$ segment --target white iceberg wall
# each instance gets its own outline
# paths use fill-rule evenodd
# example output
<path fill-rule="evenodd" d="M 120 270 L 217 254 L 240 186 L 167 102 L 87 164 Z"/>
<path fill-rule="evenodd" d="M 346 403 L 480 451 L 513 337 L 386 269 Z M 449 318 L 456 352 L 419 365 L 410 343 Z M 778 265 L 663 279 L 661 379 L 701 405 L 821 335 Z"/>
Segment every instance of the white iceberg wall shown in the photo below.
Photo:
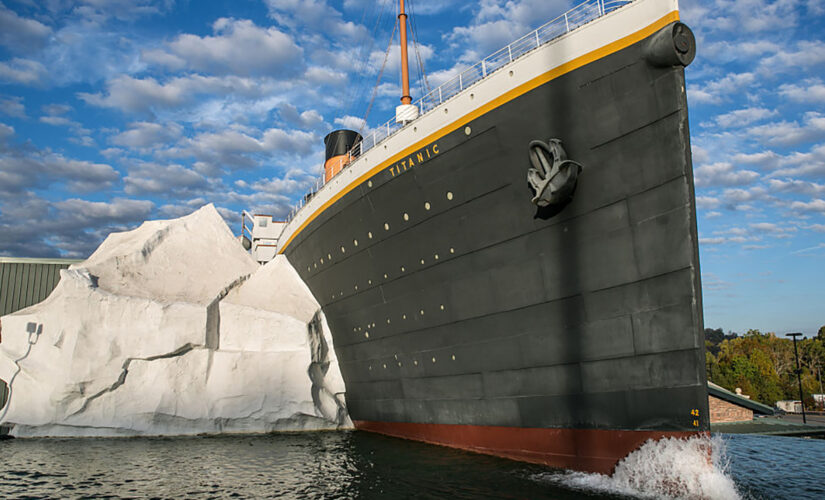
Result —
<path fill-rule="evenodd" d="M 321 337 L 331 346 L 317 303 L 284 256 L 260 268 L 238 244 L 212 205 L 179 220 L 146 222 L 137 230 L 111 235 L 87 261 L 62 272 L 59 285 L 46 301 L 3 318 L 3 339 L 0 345 L 0 378 L 11 383 L 9 403 L 0 412 L 0 423 L 13 426 L 13 435 L 98 435 L 173 434 L 337 428 L 350 425 L 344 403 L 344 386 L 332 348 L 316 349 Z"/>

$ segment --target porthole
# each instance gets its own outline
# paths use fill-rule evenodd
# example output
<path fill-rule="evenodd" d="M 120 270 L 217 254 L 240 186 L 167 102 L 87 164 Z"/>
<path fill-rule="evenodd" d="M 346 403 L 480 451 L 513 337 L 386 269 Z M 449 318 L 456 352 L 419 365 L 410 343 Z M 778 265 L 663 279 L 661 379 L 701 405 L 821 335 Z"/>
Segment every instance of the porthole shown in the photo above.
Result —
<path fill-rule="evenodd" d="M 387 279 L 388 277 L 388 276 L 386 273 L 383 275 L 384 279 Z"/>
<path fill-rule="evenodd" d="M 403 219 L 406 221 L 409 221 L 409 215 L 408 213 L 404 213 L 403 215 Z"/>
<path fill-rule="evenodd" d="M 403 266 L 401 266 L 400 269 L 402 273 L 405 272 L 405 267 Z"/>
<path fill-rule="evenodd" d="M 346 251 L 344 246 L 341 246 L 341 252 L 344 253 L 346 252 L 344 251 Z"/>
<path fill-rule="evenodd" d="M 402 367 L 402 364 L 399 360 L 398 365 L 400 367 Z"/>
<path fill-rule="evenodd" d="M 455 249 L 454 248 L 450 248 L 450 253 L 453 254 L 455 253 Z"/>
<path fill-rule="evenodd" d="M 354 246 L 358 247 L 356 246 L 358 246 L 358 241 L 359 240 L 355 239 L 353 241 Z"/>
<path fill-rule="evenodd" d="M 438 260 L 439 259 L 439 255 L 437 254 L 438 253 L 434 254 L 434 260 Z"/>
<path fill-rule="evenodd" d="M 431 206 L 429 202 L 425 202 L 424 207 L 426 208 L 424 209 L 429 211 L 431 208 Z"/>
<path fill-rule="evenodd" d="M 418 361 L 416 360 L 414 360 L 414 365 L 417 366 L 418 366 Z"/>
<path fill-rule="evenodd" d="M 369 188 L 373 187 L 373 184 L 371 180 L 368 180 L 368 184 L 367 182 Z"/>
<path fill-rule="evenodd" d="M 453 354 L 451 357 L 451 358 L 454 362 L 456 360 L 456 356 Z"/>
<path fill-rule="evenodd" d="M 369 338 L 369 332 L 365 332 L 365 338 Z"/>
<path fill-rule="evenodd" d="M 432 363 L 436 363 L 436 358 L 434 357 L 432 357 Z"/>
<path fill-rule="evenodd" d="M 474 95 L 472 92 L 469 97 L 470 97 L 470 100 L 473 100 L 474 99 Z"/>
<path fill-rule="evenodd" d="M 402 319 L 405 320 L 406 320 L 407 317 L 406 314 L 402 314 Z"/>
<path fill-rule="evenodd" d="M 425 264 L 425 260 L 423 259 L 421 259 L 420 262 L 421 265 L 424 265 Z"/>
<path fill-rule="evenodd" d="M 419 312 L 419 313 L 422 317 L 424 315 L 424 311 L 422 308 Z"/>
<path fill-rule="evenodd" d="M 331 253 L 328 254 L 328 259 L 331 260 L 332 258 Z"/>
<path fill-rule="evenodd" d="M 464 130 L 465 135 L 469 136 L 471 133 L 472 132 L 471 127 L 467 126 Z"/>
<path fill-rule="evenodd" d="M 386 319 L 387 324 L 390 324 L 391 323 L 391 319 L 389 318 Z"/>
<path fill-rule="evenodd" d="M 446 194 L 446 199 L 448 200 L 452 200 L 454 196 L 452 192 L 450 191 L 449 190 Z"/>
<path fill-rule="evenodd" d="M 324 259 L 322 258 L 321 257 L 320 262 L 323 266 L 324 262 Z"/>
<path fill-rule="evenodd" d="M 370 232 L 368 232 L 368 238 L 371 239 L 373 238 L 373 234 Z"/>
<path fill-rule="evenodd" d="M 440 310 L 444 311 L 445 309 L 445 307 L 442 303 L 440 306 Z"/>
<path fill-rule="evenodd" d="M 387 231 L 389 231 L 390 227 L 388 223 L 385 223 L 384 225 L 384 229 Z"/>
<path fill-rule="evenodd" d="M 368 285 L 371 285 L 372 283 L 371 279 L 368 280 Z"/>
<path fill-rule="evenodd" d="M 355 291 L 359 290 L 358 289 L 358 285 L 355 285 L 354 288 Z"/>
<path fill-rule="evenodd" d="M 446 114 L 448 114 L 448 110 L 446 107 L 444 110 L 445 115 Z"/>
<path fill-rule="evenodd" d="M 512 76 L 510 77 L 514 76 L 514 73 L 511 69 L 509 72 L 509 76 Z"/>

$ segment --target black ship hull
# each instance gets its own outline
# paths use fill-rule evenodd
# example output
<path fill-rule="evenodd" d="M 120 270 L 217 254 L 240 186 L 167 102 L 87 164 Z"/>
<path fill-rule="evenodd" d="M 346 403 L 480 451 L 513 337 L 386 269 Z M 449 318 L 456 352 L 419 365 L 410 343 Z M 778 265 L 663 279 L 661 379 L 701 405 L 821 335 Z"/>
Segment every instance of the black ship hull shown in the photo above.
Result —
<path fill-rule="evenodd" d="M 607 472 L 624 456 L 649 438 L 692 435 L 708 430 L 701 296 L 694 195 L 683 67 L 658 67 L 646 57 L 652 34 L 570 71 L 548 76 L 546 81 L 519 94 L 515 92 L 472 115 L 452 129 L 391 162 L 327 206 L 287 243 L 285 253 L 323 307 L 346 385 L 349 413 L 358 428 L 557 466 Z M 538 209 L 527 186 L 528 144 L 560 138 L 569 157 L 583 166 L 571 201 L 561 209 Z"/>

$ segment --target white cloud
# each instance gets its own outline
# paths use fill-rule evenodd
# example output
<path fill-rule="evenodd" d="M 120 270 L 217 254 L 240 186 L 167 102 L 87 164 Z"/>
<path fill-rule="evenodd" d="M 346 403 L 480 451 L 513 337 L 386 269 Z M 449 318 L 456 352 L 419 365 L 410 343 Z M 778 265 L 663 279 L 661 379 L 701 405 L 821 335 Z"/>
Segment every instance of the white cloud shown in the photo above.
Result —
<path fill-rule="evenodd" d="M 47 26 L 36 20 L 21 17 L 0 3 L 0 44 L 14 50 L 27 52 L 39 49 L 44 45 L 46 39 L 51 33 L 51 29 Z"/>
<path fill-rule="evenodd" d="M 15 58 L 8 62 L 0 62 L 0 81 L 25 85 L 40 85 L 44 83 L 47 71 L 44 65 L 36 61 L 18 58 Z"/>
<path fill-rule="evenodd" d="M 163 194 L 171 198 L 190 197 L 208 186 L 207 179 L 200 174 L 183 166 L 174 164 L 166 165 L 155 163 L 138 163 L 129 169 L 129 173 L 124 179 L 124 191 L 130 195 L 153 194 Z"/>
<path fill-rule="evenodd" d="M 689 101 L 697 103 L 705 103 L 718 104 L 722 102 L 729 96 L 733 94 L 740 93 L 745 89 L 754 84 L 756 77 L 753 73 L 747 72 L 743 73 L 736 73 L 727 75 L 719 79 L 710 81 L 699 87 L 690 85 L 688 91 Z"/>
<path fill-rule="evenodd" d="M 364 26 L 345 20 L 341 12 L 330 5 L 324 0 L 264 0 L 269 10 L 269 16 L 281 25 L 297 31 L 302 31 L 308 26 L 312 26 L 319 32 L 324 33 L 336 40 L 364 40 L 367 36 L 367 31 Z"/>
<path fill-rule="evenodd" d="M 768 123 L 750 128 L 747 133 L 769 145 L 786 146 L 792 146 L 803 143 L 817 141 L 825 139 L 825 116 L 817 112 L 810 111 L 805 113 L 801 124 L 797 121 L 789 121 L 783 120 L 779 122 Z"/>
<path fill-rule="evenodd" d="M 775 54 L 762 60 L 759 65 L 760 72 L 766 74 L 774 74 L 779 71 L 793 70 L 794 71 L 805 71 L 814 70 L 825 63 L 825 42 L 818 40 L 813 41 L 801 40 L 797 42 L 795 49 L 785 50 L 781 50 Z"/>
<path fill-rule="evenodd" d="M 20 118 L 26 118 L 25 108 L 22 97 L 17 96 L 13 96 L 6 99 L 0 99 L 0 113 L 10 116 Z"/>
<path fill-rule="evenodd" d="M 699 166 L 694 171 L 696 187 L 725 186 L 742 185 L 751 183 L 759 178 L 759 173 L 749 170 L 738 170 L 730 163 L 722 162 Z"/>
<path fill-rule="evenodd" d="M 728 128 L 742 127 L 764 119 L 769 117 L 778 116 L 777 110 L 771 110 L 764 108 L 745 108 L 743 109 L 735 110 L 715 117 L 715 122 L 719 127 Z"/>
<path fill-rule="evenodd" d="M 255 168 L 263 161 L 270 159 L 280 160 L 284 157 L 297 155 L 308 156 L 315 147 L 319 147 L 320 143 L 314 134 L 297 130 L 288 131 L 275 128 L 262 131 L 259 138 L 234 130 L 224 130 L 217 132 L 206 132 L 179 142 L 178 146 L 167 149 L 161 155 L 178 158 L 193 157 L 198 160 L 195 164 L 196 171 L 209 175 L 216 175 L 224 168 Z"/>
<path fill-rule="evenodd" d="M 778 192 L 788 192 L 813 196 L 821 195 L 825 195 L 825 185 L 816 183 L 794 179 L 785 180 L 771 179 L 769 183 L 770 188 Z"/>
<path fill-rule="evenodd" d="M 94 106 L 118 109 L 122 111 L 146 113 L 156 110 L 168 108 L 177 108 L 195 102 L 198 97 L 205 94 L 214 95 L 237 95 L 245 97 L 254 97 L 267 94 L 271 88 L 266 82 L 233 76 L 217 77 L 194 75 L 172 78 L 163 84 L 150 77 L 139 79 L 126 75 L 121 75 L 106 83 L 106 93 L 78 93 L 77 97 Z"/>
<path fill-rule="evenodd" d="M 1 123 L 0 124 L 0 139 L 5 139 L 14 135 L 14 128 L 11 126 Z"/>
<path fill-rule="evenodd" d="M 129 129 L 116 135 L 111 138 L 111 142 L 116 145 L 136 149 L 146 148 L 178 139 L 182 134 L 183 128 L 176 123 L 161 124 L 146 122 L 134 122 L 129 124 Z"/>
<path fill-rule="evenodd" d="M 298 109 L 293 105 L 289 103 L 282 103 L 279 107 L 279 114 L 285 122 L 293 126 L 303 129 L 312 129 L 319 126 L 323 123 L 323 117 L 319 112 L 313 109 L 307 110 L 299 113 Z"/>
<path fill-rule="evenodd" d="M 715 197 L 709 196 L 696 196 L 696 204 L 698 209 L 712 209 L 717 207 L 721 205 L 721 200 Z"/>
<path fill-rule="evenodd" d="M 804 81 L 802 85 L 787 83 L 780 85 L 779 90 L 779 94 L 794 101 L 809 104 L 825 103 L 825 84 L 819 79 L 811 79 Z"/>
<path fill-rule="evenodd" d="M 290 36 L 273 27 L 263 28 L 256 26 L 252 21 L 227 18 L 221 18 L 213 23 L 214 36 L 200 36 L 189 34 L 180 35 L 168 45 L 169 52 L 154 50 L 144 52 L 143 57 L 146 61 L 167 65 L 177 70 L 184 67 L 197 71 L 218 75 L 256 76 L 263 75 L 275 78 L 283 78 L 294 74 L 302 68 L 303 53 Z"/>
<path fill-rule="evenodd" d="M 821 199 L 814 199 L 809 202 L 805 202 L 797 201 L 793 202 L 790 206 L 791 210 L 795 211 L 799 213 L 818 213 L 825 214 L 825 200 Z"/>
<path fill-rule="evenodd" d="M 154 205 L 151 201 L 119 198 L 115 198 L 110 202 L 96 202 L 79 199 L 70 199 L 54 203 L 55 208 L 70 215 L 70 218 L 88 225 L 97 221 L 116 222 L 133 222 L 137 220 L 142 220 L 148 217 Z"/>

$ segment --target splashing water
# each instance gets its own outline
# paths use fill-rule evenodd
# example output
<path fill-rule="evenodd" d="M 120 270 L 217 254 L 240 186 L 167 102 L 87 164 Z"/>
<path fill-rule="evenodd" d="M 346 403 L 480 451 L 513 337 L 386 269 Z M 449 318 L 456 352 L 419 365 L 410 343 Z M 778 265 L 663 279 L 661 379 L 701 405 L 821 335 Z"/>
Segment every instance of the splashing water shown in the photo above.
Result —
<path fill-rule="evenodd" d="M 580 490 L 655 499 L 724 500 L 741 498 L 732 479 L 727 473 L 728 463 L 725 453 L 725 443 L 719 436 L 684 439 L 669 438 L 656 441 L 650 440 L 619 462 L 612 476 L 592 473 L 572 472 L 541 474 L 532 478 L 542 481 L 547 481 Z"/>

